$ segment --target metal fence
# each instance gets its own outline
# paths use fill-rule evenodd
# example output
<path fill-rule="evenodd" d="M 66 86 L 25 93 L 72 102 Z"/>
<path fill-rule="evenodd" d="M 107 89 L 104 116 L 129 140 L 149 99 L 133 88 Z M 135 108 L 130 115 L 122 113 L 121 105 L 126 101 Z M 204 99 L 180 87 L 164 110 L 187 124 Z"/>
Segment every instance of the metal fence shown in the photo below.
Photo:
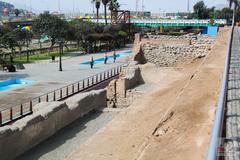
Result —
<path fill-rule="evenodd" d="M 55 51 L 59 49 L 59 46 L 55 46 L 51 47 L 46 47 L 34 49 L 25 50 L 21 51 L 21 56 L 27 56 L 27 54 L 31 55 L 35 55 L 35 54 L 47 52 L 51 51 Z M 11 52 L 4 52 L 0 54 L 0 57 L 3 59 L 8 56 L 11 55 Z M 67 44 L 66 46 L 72 48 L 77 48 L 77 44 L 75 43 L 71 44 Z M 19 54 L 15 54 L 14 56 L 17 57 L 15 56 L 19 56 Z M 16 52 L 19 53 L 19 52 L 20 51 Z"/>
<path fill-rule="evenodd" d="M 218 159 L 217 155 L 220 148 L 218 147 L 222 144 L 220 144 L 220 140 L 222 136 L 224 124 L 223 125 L 224 119 L 224 115 L 226 106 L 227 96 L 228 78 L 230 62 L 231 52 L 232 42 L 234 27 L 232 27 L 231 33 L 228 46 L 226 59 L 224 68 L 224 72 L 222 82 L 221 91 L 219 97 L 218 102 L 215 119 L 214 125 L 212 133 L 209 147 L 208 152 L 207 160 L 214 160 Z"/>
<path fill-rule="evenodd" d="M 123 65 L 121 65 L 116 67 L 89 77 L 74 83 L 68 85 L 61 88 L 45 94 L 32 99 L 26 102 L 10 108 L 3 110 L 0 111 L 0 126 L 2 126 L 10 123 L 16 120 L 33 113 L 33 106 L 42 102 L 48 102 L 59 101 L 81 92 L 89 90 L 107 81 L 117 77 L 120 73 L 122 70 Z"/>

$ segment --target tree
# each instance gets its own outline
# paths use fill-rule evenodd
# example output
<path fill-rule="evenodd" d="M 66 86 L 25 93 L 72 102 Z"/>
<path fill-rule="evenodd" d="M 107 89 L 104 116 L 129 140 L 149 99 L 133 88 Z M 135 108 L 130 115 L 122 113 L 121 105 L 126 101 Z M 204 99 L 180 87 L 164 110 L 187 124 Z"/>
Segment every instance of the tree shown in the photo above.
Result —
<path fill-rule="evenodd" d="M 212 10 L 210 9 L 208 9 L 204 2 L 205 1 L 200 1 L 196 3 L 193 8 L 194 8 L 194 18 L 203 19 L 209 19 L 210 17 L 210 13 L 208 13 Z"/>
<path fill-rule="evenodd" d="M 235 11 L 238 7 L 239 9 L 240 4 L 239 0 L 228 0 L 229 2 L 229 6 L 231 9 L 233 5 L 234 9 Z"/>
<path fill-rule="evenodd" d="M 97 0 L 91 0 L 91 3 L 93 7 L 93 18 L 95 16 L 95 12 L 94 8 L 95 2 Z"/>
<path fill-rule="evenodd" d="M 104 6 L 104 15 L 105 21 L 105 25 L 107 25 L 107 5 L 109 2 L 109 0 L 102 0 L 102 2 Z"/>
<path fill-rule="evenodd" d="M 70 25 L 69 26 L 66 31 L 65 38 L 64 36 L 65 42 L 65 47 L 69 50 L 68 46 L 67 45 L 68 42 L 71 42 L 76 40 L 76 34 L 74 34 L 78 31 L 77 30 L 76 26 Z"/>
<path fill-rule="evenodd" d="M 1 39 L 1 43 L 3 48 L 11 50 L 11 55 L 12 57 L 15 53 L 17 45 L 18 45 L 16 41 L 14 33 L 13 35 L 10 30 L 5 30 L 5 32 L 2 36 Z"/>
<path fill-rule="evenodd" d="M 86 36 L 89 34 L 94 32 L 94 24 L 90 22 L 76 21 L 74 25 L 75 31 L 75 35 L 74 35 L 78 45 L 80 48 L 80 45 L 84 48 L 86 53 L 88 52 L 87 49 L 89 45 L 86 40 Z"/>
<path fill-rule="evenodd" d="M 120 4 L 116 1 L 118 0 L 110 0 L 109 7 L 110 12 L 111 10 L 111 22 L 113 18 L 116 22 L 117 15 L 117 12 L 120 7 Z"/>
<path fill-rule="evenodd" d="M 100 0 L 95 0 L 95 5 L 97 12 L 97 24 L 99 20 L 99 9 L 101 4 Z"/>
<path fill-rule="evenodd" d="M 233 5 L 233 16 L 232 20 L 233 18 L 232 24 L 234 24 L 235 19 L 236 15 L 235 17 L 237 9 L 239 9 L 240 5 L 240 1 L 238 0 L 228 0 L 229 2 L 229 6 L 231 9 Z"/>
<path fill-rule="evenodd" d="M 227 8 L 223 8 L 222 10 L 216 10 L 215 13 L 215 18 L 218 19 L 226 19 L 228 24 L 229 23 L 230 23 L 231 20 L 233 16 L 233 10 L 231 8 L 225 7 Z"/>
<path fill-rule="evenodd" d="M 48 35 L 51 40 L 52 46 L 57 43 L 60 41 L 58 40 L 63 40 L 66 35 L 68 27 L 68 23 L 66 21 L 55 15 L 52 15 L 48 13 L 43 13 L 45 14 L 40 14 L 35 20 L 33 24 L 33 30 L 36 34 L 41 35 Z"/>
<path fill-rule="evenodd" d="M 17 18 L 19 16 L 20 12 L 20 10 L 19 9 L 15 9 L 14 12 Z"/>
<path fill-rule="evenodd" d="M 11 33 L 15 39 L 15 40 L 17 44 L 18 49 L 19 47 L 19 53 L 21 57 L 22 48 L 25 46 L 27 47 L 27 62 L 29 62 L 29 53 L 28 51 L 29 45 L 32 39 L 33 35 L 31 32 L 32 31 L 25 30 L 19 29 L 21 28 L 18 28 L 14 29 Z"/>
<path fill-rule="evenodd" d="M 39 35 L 48 35 L 48 36 L 51 40 L 51 46 L 52 46 L 57 43 L 58 43 L 60 48 L 59 49 L 59 71 L 62 71 L 62 61 L 63 47 L 68 29 L 69 26 L 66 20 L 64 20 L 59 17 L 55 15 L 52 15 L 48 13 L 42 13 L 44 14 L 40 14 L 35 20 L 33 24 L 33 31 Z"/>
<path fill-rule="evenodd" d="M 240 22 L 240 9 L 237 9 L 235 12 L 235 20 L 236 22 Z"/>
<path fill-rule="evenodd" d="M 4 47 L 4 48 L 12 50 L 11 51 L 11 56 L 16 53 L 16 47 L 17 49 L 18 47 L 20 56 L 21 56 L 21 52 L 23 47 L 26 46 L 28 50 L 28 48 L 30 43 L 33 36 L 34 35 L 30 32 L 32 31 L 23 30 L 19 28 L 16 28 L 16 29 L 9 31 L 5 34 L 2 36 L 2 40 L 1 41 Z M 27 60 L 29 63 L 29 54 L 27 51 Z"/>

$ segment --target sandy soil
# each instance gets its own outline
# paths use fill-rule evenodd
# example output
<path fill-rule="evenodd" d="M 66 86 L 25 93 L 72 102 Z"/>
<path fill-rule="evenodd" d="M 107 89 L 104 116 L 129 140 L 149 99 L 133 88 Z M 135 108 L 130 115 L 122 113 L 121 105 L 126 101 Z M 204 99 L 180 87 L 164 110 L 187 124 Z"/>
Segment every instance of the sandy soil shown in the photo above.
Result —
<path fill-rule="evenodd" d="M 120 114 L 108 125 L 93 136 L 84 144 L 80 146 L 78 150 L 74 152 L 66 159 L 71 160 L 167 160 L 193 160 L 204 159 L 207 153 L 214 116 L 223 70 L 227 45 L 227 41 L 230 30 L 225 28 L 221 30 L 217 38 L 216 43 L 209 55 L 204 58 L 196 60 L 192 63 L 176 68 L 163 68 L 155 70 L 148 66 L 143 66 L 145 72 L 143 77 L 146 81 L 155 85 L 155 89 L 148 93 L 143 97 L 135 102 L 128 108 Z"/>

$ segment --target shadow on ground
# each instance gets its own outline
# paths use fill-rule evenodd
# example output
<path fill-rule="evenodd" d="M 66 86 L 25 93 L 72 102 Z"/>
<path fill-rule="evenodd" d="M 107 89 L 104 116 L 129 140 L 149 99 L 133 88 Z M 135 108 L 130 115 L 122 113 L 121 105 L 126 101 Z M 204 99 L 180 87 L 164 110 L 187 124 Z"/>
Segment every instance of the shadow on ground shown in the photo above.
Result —
<path fill-rule="evenodd" d="M 94 133 L 88 133 L 91 135 L 86 136 L 86 135 L 89 131 L 86 130 L 86 129 L 88 125 L 92 121 L 97 121 L 96 119 L 104 113 L 98 111 L 94 111 L 85 116 L 84 117 L 77 120 L 73 123 L 61 130 L 57 133 L 48 139 L 32 149 L 25 153 L 21 156 L 15 159 L 18 160 L 46 160 L 58 160 L 63 159 L 73 151 L 69 148 L 74 148 L 78 147 L 81 143 L 85 142 L 92 134 L 96 133 L 96 131 L 90 131 Z M 75 143 L 77 142 L 74 147 L 68 145 L 71 145 L 71 140 Z M 77 140 L 76 137 L 81 137 Z M 62 147 L 62 145 L 66 145 L 67 146 Z M 55 151 L 56 149 L 60 151 Z M 51 152 L 56 152 L 54 153 L 49 153 Z M 84 132 L 85 133 L 80 133 L 80 132 Z M 98 124 L 95 125 L 99 126 Z M 97 130 L 100 129 L 99 127 Z M 75 141 L 78 140 L 80 141 Z M 48 154 L 50 155 L 45 155 Z"/>

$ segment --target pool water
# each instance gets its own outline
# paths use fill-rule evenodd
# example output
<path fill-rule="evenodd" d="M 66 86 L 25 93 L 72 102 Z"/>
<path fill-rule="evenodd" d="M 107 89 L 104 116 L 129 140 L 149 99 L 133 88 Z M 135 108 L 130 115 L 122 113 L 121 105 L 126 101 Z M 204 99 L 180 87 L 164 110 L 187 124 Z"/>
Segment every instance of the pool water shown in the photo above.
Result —
<path fill-rule="evenodd" d="M 127 51 L 122 53 L 116 54 L 116 58 L 118 59 L 121 58 L 126 57 L 132 54 L 132 51 Z M 100 58 L 94 59 L 94 64 L 104 63 L 104 61 L 105 57 Z M 91 61 L 85 61 L 79 64 L 83 64 L 86 65 L 86 64 L 90 65 Z M 111 60 L 109 61 L 113 61 L 113 55 L 109 56 L 108 57 L 108 61 Z"/>
<path fill-rule="evenodd" d="M 17 87 L 24 85 L 33 83 L 34 82 L 30 80 L 18 79 L 12 79 L 8 80 L 0 82 L 0 91 L 3 91 L 11 89 Z"/>

